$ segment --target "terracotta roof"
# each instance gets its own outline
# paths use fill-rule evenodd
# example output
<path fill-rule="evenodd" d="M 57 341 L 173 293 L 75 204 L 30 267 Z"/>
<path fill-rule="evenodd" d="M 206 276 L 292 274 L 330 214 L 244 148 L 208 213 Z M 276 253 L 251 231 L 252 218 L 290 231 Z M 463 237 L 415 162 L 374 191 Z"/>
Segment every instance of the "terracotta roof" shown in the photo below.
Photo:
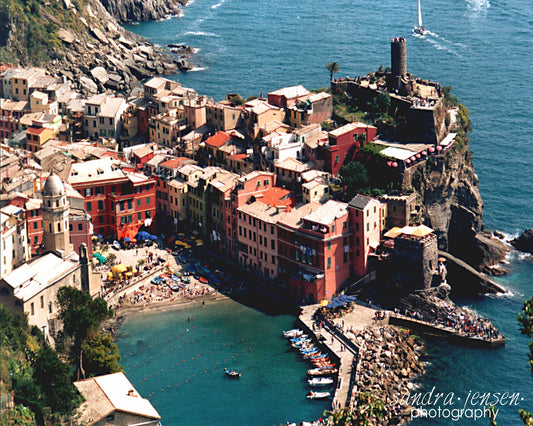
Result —
<path fill-rule="evenodd" d="M 249 156 L 245 153 L 240 153 L 242 154 L 236 154 L 232 155 L 229 157 L 230 159 L 239 160 L 243 160 L 247 158 Z"/>
<path fill-rule="evenodd" d="M 220 147 L 226 143 L 231 139 L 231 135 L 226 132 L 222 131 L 219 131 L 213 136 L 209 138 L 205 141 L 206 145 L 207 145 L 219 148 Z"/>
<path fill-rule="evenodd" d="M 296 205 L 296 199 L 294 195 L 289 190 L 279 187 L 273 187 L 259 195 L 256 195 L 255 198 L 265 204 L 275 207 L 283 206 L 289 208 L 285 210 L 288 211 Z"/>
<path fill-rule="evenodd" d="M 43 133 L 46 129 L 47 128 L 37 128 L 31 127 L 26 130 L 26 133 L 37 135 L 39 135 Z"/>

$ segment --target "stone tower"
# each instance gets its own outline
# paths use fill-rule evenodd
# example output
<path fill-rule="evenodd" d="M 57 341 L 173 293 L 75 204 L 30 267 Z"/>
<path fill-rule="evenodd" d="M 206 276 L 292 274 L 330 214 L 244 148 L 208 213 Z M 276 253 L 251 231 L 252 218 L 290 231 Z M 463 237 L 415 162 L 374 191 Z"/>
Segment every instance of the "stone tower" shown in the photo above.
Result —
<path fill-rule="evenodd" d="M 43 225 L 43 241 L 45 251 L 54 251 L 64 257 L 72 252 L 72 245 L 70 244 L 69 225 L 68 221 L 69 211 L 69 204 L 66 195 L 65 189 L 60 179 L 56 174 L 52 172 L 46 181 L 42 191 L 43 205 L 42 203 Z"/>
<path fill-rule="evenodd" d="M 390 91 L 394 91 L 400 89 L 402 85 L 402 81 L 407 75 L 407 54 L 406 39 L 402 37 L 396 37 L 391 40 L 391 73 L 388 77 L 387 86 Z"/>

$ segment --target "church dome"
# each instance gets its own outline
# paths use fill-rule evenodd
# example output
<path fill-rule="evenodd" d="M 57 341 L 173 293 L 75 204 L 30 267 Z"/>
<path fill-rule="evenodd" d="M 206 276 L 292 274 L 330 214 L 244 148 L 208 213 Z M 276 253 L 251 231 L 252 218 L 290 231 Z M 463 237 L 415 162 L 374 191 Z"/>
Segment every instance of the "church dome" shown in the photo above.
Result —
<path fill-rule="evenodd" d="M 51 196 L 53 197 L 58 196 L 66 194 L 65 193 L 64 187 L 59 177 L 55 173 L 51 173 L 46 181 L 42 192 L 43 196 Z"/>

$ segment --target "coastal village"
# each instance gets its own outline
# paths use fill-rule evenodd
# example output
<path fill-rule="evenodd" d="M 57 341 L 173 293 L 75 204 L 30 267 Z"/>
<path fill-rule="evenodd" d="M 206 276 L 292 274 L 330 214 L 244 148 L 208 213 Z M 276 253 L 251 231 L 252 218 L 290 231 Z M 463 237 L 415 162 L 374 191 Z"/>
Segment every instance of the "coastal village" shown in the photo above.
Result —
<path fill-rule="evenodd" d="M 316 345 L 314 358 L 328 354 L 330 363 L 325 367 L 337 370 L 332 411 L 355 407 L 358 393 L 367 390 L 383 399 L 387 414 L 381 424 L 397 424 L 409 418 L 410 408 L 393 397 L 412 389 L 412 380 L 423 371 L 417 346 L 406 329 L 418 330 L 464 343 L 489 347 L 503 345 L 505 340 L 489 321 L 459 308 L 448 299 L 447 262 L 451 258 L 439 251 L 437 232 L 422 223 L 418 194 L 400 183 L 429 161 L 439 163 L 456 144 L 458 106 L 445 106 L 441 84 L 416 78 L 407 72 L 405 38 L 391 40 L 391 71 L 331 81 L 331 91 L 310 91 L 302 85 L 287 87 L 246 99 L 234 93 L 216 101 L 163 77 L 146 78 L 127 98 L 111 92 L 96 71 L 92 94 L 84 97 L 65 76 L 51 76 L 43 69 L 0 65 L 1 247 L 0 302 L 12 311 L 26 314 L 29 325 L 38 327 L 52 345 L 61 326 L 55 301 L 60 287 L 72 286 L 104 299 L 117 311 L 173 304 L 186 299 L 203 300 L 246 291 L 246 281 L 302 307 L 298 324 Z M 90 406 L 80 418 L 85 425 L 112 414 L 155 425 L 161 418 L 147 399 L 141 398 L 123 373 L 84 379 L 74 383 Z M 400 140 L 388 140 L 375 126 L 357 121 L 336 125 L 333 119 L 333 95 L 340 92 L 363 98 L 386 94 L 405 119 Z M 374 197 L 358 194 L 346 202 L 341 168 L 354 161 L 379 164 L 383 175 L 400 184 L 399 189 Z M 385 277 L 391 288 L 416 298 L 383 308 L 370 289 Z M 230 263 L 251 279 L 228 278 L 228 274 L 205 261 L 204 253 Z M 110 404 L 97 404 L 105 395 Z"/>

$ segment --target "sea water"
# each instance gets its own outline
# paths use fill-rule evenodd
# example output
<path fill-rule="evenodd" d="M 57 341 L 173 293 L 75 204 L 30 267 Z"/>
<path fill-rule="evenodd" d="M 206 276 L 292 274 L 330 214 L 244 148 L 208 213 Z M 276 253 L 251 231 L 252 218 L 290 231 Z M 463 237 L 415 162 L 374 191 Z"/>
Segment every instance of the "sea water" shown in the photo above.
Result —
<path fill-rule="evenodd" d="M 282 331 L 293 327 L 294 317 L 289 315 L 270 316 L 230 300 L 161 312 L 146 312 L 129 318 L 121 329 L 118 345 L 123 358 L 122 364 L 127 376 L 143 397 L 148 398 L 162 417 L 162 425 L 283 425 L 286 421 L 317 420 L 331 404 L 324 401 L 311 401 L 305 397 L 309 389 L 306 379 L 306 371 L 311 364 L 301 359 L 282 336 Z M 241 379 L 231 379 L 223 374 L 224 367 L 241 372 Z"/>
<path fill-rule="evenodd" d="M 390 65 L 390 39 L 401 35 L 407 38 L 407 71 L 423 78 L 453 86 L 453 92 L 469 109 L 473 127 L 470 145 L 485 207 L 484 220 L 487 230 L 497 229 L 509 236 L 516 236 L 525 228 L 532 227 L 533 181 L 531 174 L 533 159 L 531 97 L 533 54 L 533 3 L 529 0 L 423 0 L 422 7 L 424 25 L 431 32 L 422 38 L 411 33 L 417 17 L 417 1 L 393 0 L 368 1 L 328 0 L 195 0 L 186 7 L 182 18 L 131 26 L 131 30 L 158 44 L 179 43 L 191 45 L 200 50 L 191 59 L 196 67 L 195 71 L 173 76 L 184 85 L 220 101 L 228 93 L 240 93 L 243 97 L 264 94 L 282 87 L 302 84 L 309 89 L 328 86 L 329 73 L 324 64 L 333 61 L 339 62 L 340 70 L 334 77 L 363 75 L 383 65 Z M 454 392 L 464 400 L 470 393 L 520 393 L 520 406 L 502 406 L 497 418 L 499 424 L 519 424 L 517 408 L 533 409 L 533 379 L 527 368 L 527 339 L 519 333 L 516 317 L 524 300 L 533 294 L 533 260 L 531 256 L 513 255 L 508 258 L 510 275 L 496 279 L 511 292 L 506 296 L 456 300 L 488 318 L 506 335 L 507 345 L 503 348 L 491 350 L 460 347 L 430 340 L 425 348 L 429 352 L 427 374 L 421 380 L 420 391 L 430 391 L 433 387 L 442 392 Z M 431 422 L 440 424 L 473 424 L 472 419 L 439 418 Z M 237 424 L 272 424 L 271 420 L 264 421 L 253 415 Z M 278 410 L 280 398 L 273 395 L 260 405 L 268 404 L 272 411 Z M 188 398 L 186 393 L 181 399 L 192 409 L 198 406 L 198 398 Z M 232 407 L 234 411 L 248 412 L 245 399 Z M 162 392 L 150 398 L 159 410 Z M 296 405 L 293 419 L 301 418 Z M 295 371 L 293 380 L 297 381 L 301 371 Z M 209 391 L 200 385 L 198 392 Z M 480 419 L 478 424 L 487 424 L 486 419 Z M 427 418 L 417 424 L 431 423 Z M 272 330 L 274 339 L 280 330 Z M 130 330 L 129 320 L 124 329 Z"/>

